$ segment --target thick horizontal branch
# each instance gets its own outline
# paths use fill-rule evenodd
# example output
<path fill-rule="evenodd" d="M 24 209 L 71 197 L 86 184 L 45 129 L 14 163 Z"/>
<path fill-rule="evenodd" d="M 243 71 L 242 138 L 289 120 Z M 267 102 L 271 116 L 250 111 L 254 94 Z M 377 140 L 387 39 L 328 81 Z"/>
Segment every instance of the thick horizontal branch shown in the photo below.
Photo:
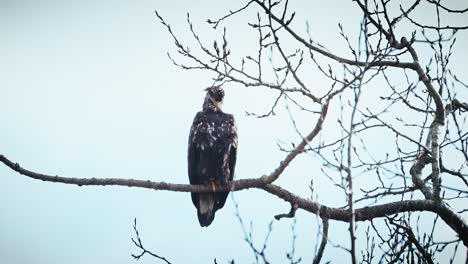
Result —
<path fill-rule="evenodd" d="M 3 155 L 0 154 L 0 161 L 13 170 L 21 174 L 31 178 L 44 181 L 84 186 L 119 186 L 136 187 L 157 190 L 162 190 L 178 192 L 212 192 L 213 190 L 211 185 L 201 185 L 179 184 L 160 182 L 156 182 L 148 180 L 127 179 L 115 178 L 82 178 L 55 176 L 38 173 L 28 170 L 22 167 L 17 163 L 12 162 Z M 222 186 L 216 186 L 216 191 L 234 191 L 251 188 L 258 188 L 264 184 L 263 178 L 258 179 L 246 179 L 235 181 L 228 185 Z"/>
<path fill-rule="evenodd" d="M 181 192 L 210 192 L 213 190 L 211 185 L 201 185 L 177 184 L 145 180 L 110 178 L 79 178 L 55 176 L 38 173 L 23 168 L 17 163 L 11 161 L 3 155 L 0 154 L 0 162 L 4 163 L 6 166 L 22 175 L 38 180 L 83 186 L 108 186 L 112 185 L 117 186 L 137 187 L 158 190 L 163 190 Z M 360 208 L 355 210 L 355 221 L 364 221 L 404 212 L 415 211 L 426 211 L 436 213 L 456 232 L 463 241 L 466 247 L 468 245 L 468 226 L 460 216 L 443 204 L 430 200 L 407 200 Z M 304 210 L 318 215 L 323 218 L 346 222 L 350 221 L 350 212 L 344 209 L 328 207 L 296 195 L 289 191 L 284 189 L 279 186 L 268 183 L 266 176 L 254 179 L 247 179 L 237 180 L 224 185 L 216 186 L 216 191 L 237 191 L 252 188 L 262 189 Z"/>
<path fill-rule="evenodd" d="M 364 221 L 387 216 L 404 212 L 426 211 L 436 213 L 456 232 L 467 247 L 468 247 L 468 226 L 460 216 L 445 205 L 431 200 L 407 200 L 403 201 L 393 202 L 361 208 L 355 210 L 355 221 Z M 288 202 L 293 202 L 300 208 L 304 210 L 318 215 L 322 218 L 326 218 L 339 221 L 348 222 L 350 221 L 350 212 L 346 209 L 328 207 L 298 196 L 278 186 L 269 184 L 260 187 L 260 188 Z"/>

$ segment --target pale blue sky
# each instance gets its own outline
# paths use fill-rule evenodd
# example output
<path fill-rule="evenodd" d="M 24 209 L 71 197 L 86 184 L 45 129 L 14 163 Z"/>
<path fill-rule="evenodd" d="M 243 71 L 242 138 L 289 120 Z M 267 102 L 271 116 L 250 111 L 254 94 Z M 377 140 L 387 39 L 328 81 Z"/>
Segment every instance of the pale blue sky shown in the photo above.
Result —
<path fill-rule="evenodd" d="M 171 23 L 176 34 L 191 44 L 185 21 L 187 11 L 201 34 L 209 44 L 218 33 L 204 23 L 207 18 L 215 18 L 238 6 L 234 1 L 3 1 L 0 5 L 0 120 L 1 127 L 0 152 L 30 170 L 56 175 L 78 177 L 113 177 L 145 179 L 187 184 L 186 165 L 187 136 L 193 117 L 202 105 L 204 93 L 202 89 L 211 84 L 209 73 L 184 71 L 174 67 L 165 54 L 174 50 L 173 42 L 153 14 L 155 9 Z M 176 263 L 208 263 L 216 257 L 221 264 L 233 258 L 239 263 L 250 263 L 253 259 L 236 219 L 232 202 L 228 201 L 209 228 L 199 228 L 195 210 L 187 193 L 156 192 L 151 190 L 119 187 L 81 187 L 41 182 L 18 175 L 5 167 L 0 165 L 0 262 L 13 264 L 36 263 L 134 263 L 129 254 L 137 252 L 131 243 L 133 218 L 137 217 L 143 240 L 148 248 Z M 239 129 L 239 148 L 236 178 L 258 177 L 272 171 L 284 155 L 277 147 L 276 141 L 299 140 L 284 110 L 270 119 L 258 119 L 245 116 L 245 111 L 265 113 L 276 94 L 264 89 L 248 89 L 231 84 L 226 90 L 225 111 L 236 115 Z M 337 33 L 337 23 L 341 21 L 350 32 L 356 32 L 360 14 L 351 1 L 331 1 L 306 4 L 302 1 L 294 1 L 293 6 L 299 10 L 297 25 L 301 33 L 305 32 L 304 20 L 309 21 L 314 39 L 334 50 L 347 55 Z M 257 242 L 262 242 L 268 223 L 274 215 L 289 210 L 288 204 L 260 190 L 248 190 L 234 194 L 246 222 L 253 221 Z M 319 163 L 304 155 L 289 169 L 279 183 L 304 196 L 309 196 L 308 181 L 319 174 Z M 248 32 L 244 24 L 253 20 L 255 8 L 233 20 L 228 31 L 233 52 L 245 55 L 256 51 L 255 32 Z M 297 252 L 307 262 L 311 262 L 316 241 L 317 221 L 315 216 L 298 211 L 297 229 L 298 235 Z M 276 264 L 284 261 L 291 244 L 290 219 L 275 222 L 268 253 Z M 325 188 L 316 189 L 322 202 L 334 206 L 343 205 L 344 194 Z M 333 222 L 330 237 L 347 245 L 348 238 L 347 225 Z M 343 250 L 330 249 L 324 259 L 337 261 L 348 256 Z M 455 59 L 461 72 L 466 72 L 467 53 Z M 298 115 L 301 127 L 307 130 L 313 123 L 309 117 Z M 467 46 L 466 35 L 459 40 L 458 48 Z M 139 263 L 159 263 L 152 258 L 142 258 Z M 325 179 L 317 178 L 315 184 L 325 183 Z M 320 88 L 322 82 L 318 80 L 313 84 Z"/>

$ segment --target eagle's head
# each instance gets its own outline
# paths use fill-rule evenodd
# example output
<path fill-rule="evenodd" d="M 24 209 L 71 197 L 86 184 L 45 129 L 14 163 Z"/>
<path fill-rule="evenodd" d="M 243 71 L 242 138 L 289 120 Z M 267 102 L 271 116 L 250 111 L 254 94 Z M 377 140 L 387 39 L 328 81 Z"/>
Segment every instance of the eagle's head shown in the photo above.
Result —
<path fill-rule="evenodd" d="M 206 93 L 207 91 L 204 104 L 204 108 L 210 108 L 219 109 L 221 108 L 224 96 L 224 91 L 222 87 L 218 86 L 212 86 L 205 89 Z"/>

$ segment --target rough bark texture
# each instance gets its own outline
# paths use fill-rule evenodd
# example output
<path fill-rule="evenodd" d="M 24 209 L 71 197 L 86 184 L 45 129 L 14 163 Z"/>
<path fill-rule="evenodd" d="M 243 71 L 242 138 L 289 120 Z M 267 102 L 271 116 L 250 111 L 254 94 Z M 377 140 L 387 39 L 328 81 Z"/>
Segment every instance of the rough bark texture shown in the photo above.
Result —
<path fill-rule="evenodd" d="M 213 191 L 211 185 L 201 185 L 179 184 L 130 179 L 106 178 L 79 178 L 55 176 L 38 173 L 22 168 L 19 164 L 11 161 L 3 155 L 0 155 L 0 161 L 13 170 L 25 176 L 38 180 L 82 186 L 122 186 L 181 192 L 209 192 Z M 389 203 L 367 207 L 359 208 L 355 210 L 355 221 L 364 221 L 410 211 L 426 211 L 436 213 L 456 232 L 463 241 L 466 247 L 468 244 L 468 226 L 461 217 L 453 212 L 444 205 L 430 200 L 410 200 L 406 201 Z M 318 215 L 322 218 L 346 222 L 350 221 L 351 217 L 349 210 L 329 207 L 298 196 L 276 185 L 267 182 L 266 177 L 262 177 L 255 179 L 245 179 L 233 181 L 232 183 L 222 186 L 220 185 L 216 187 L 216 191 L 237 191 L 252 188 L 262 189 L 304 210 Z"/>

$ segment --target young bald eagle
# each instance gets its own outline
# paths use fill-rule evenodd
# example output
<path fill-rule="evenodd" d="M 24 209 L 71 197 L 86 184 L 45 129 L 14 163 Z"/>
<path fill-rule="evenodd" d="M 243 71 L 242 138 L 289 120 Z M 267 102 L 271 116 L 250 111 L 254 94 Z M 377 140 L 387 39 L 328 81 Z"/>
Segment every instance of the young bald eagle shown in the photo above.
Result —
<path fill-rule="evenodd" d="M 215 191 L 214 184 L 222 184 L 233 180 L 236 161 L 237 145 L 237 130 L 233 115 L 225 113 L 220 109 L 224 98 L 224 90 L 220 87 L 211 87 L 206 89 L 207 93 L 203 105 L 203 110 L 197 113 L 192 124 L 189 137 L 188 156 L 188 172 L 190 184 L 209 184 L 213 186 L 213 191 Z M 212 222 L 215 216 L 215 212 L 223 207 L 228 196 L 229 192 L 210 192 L 206 193 L 191 193 L 193 203 L 197 209 L 198 219 L 201 226 L 209 226 Z"/>

